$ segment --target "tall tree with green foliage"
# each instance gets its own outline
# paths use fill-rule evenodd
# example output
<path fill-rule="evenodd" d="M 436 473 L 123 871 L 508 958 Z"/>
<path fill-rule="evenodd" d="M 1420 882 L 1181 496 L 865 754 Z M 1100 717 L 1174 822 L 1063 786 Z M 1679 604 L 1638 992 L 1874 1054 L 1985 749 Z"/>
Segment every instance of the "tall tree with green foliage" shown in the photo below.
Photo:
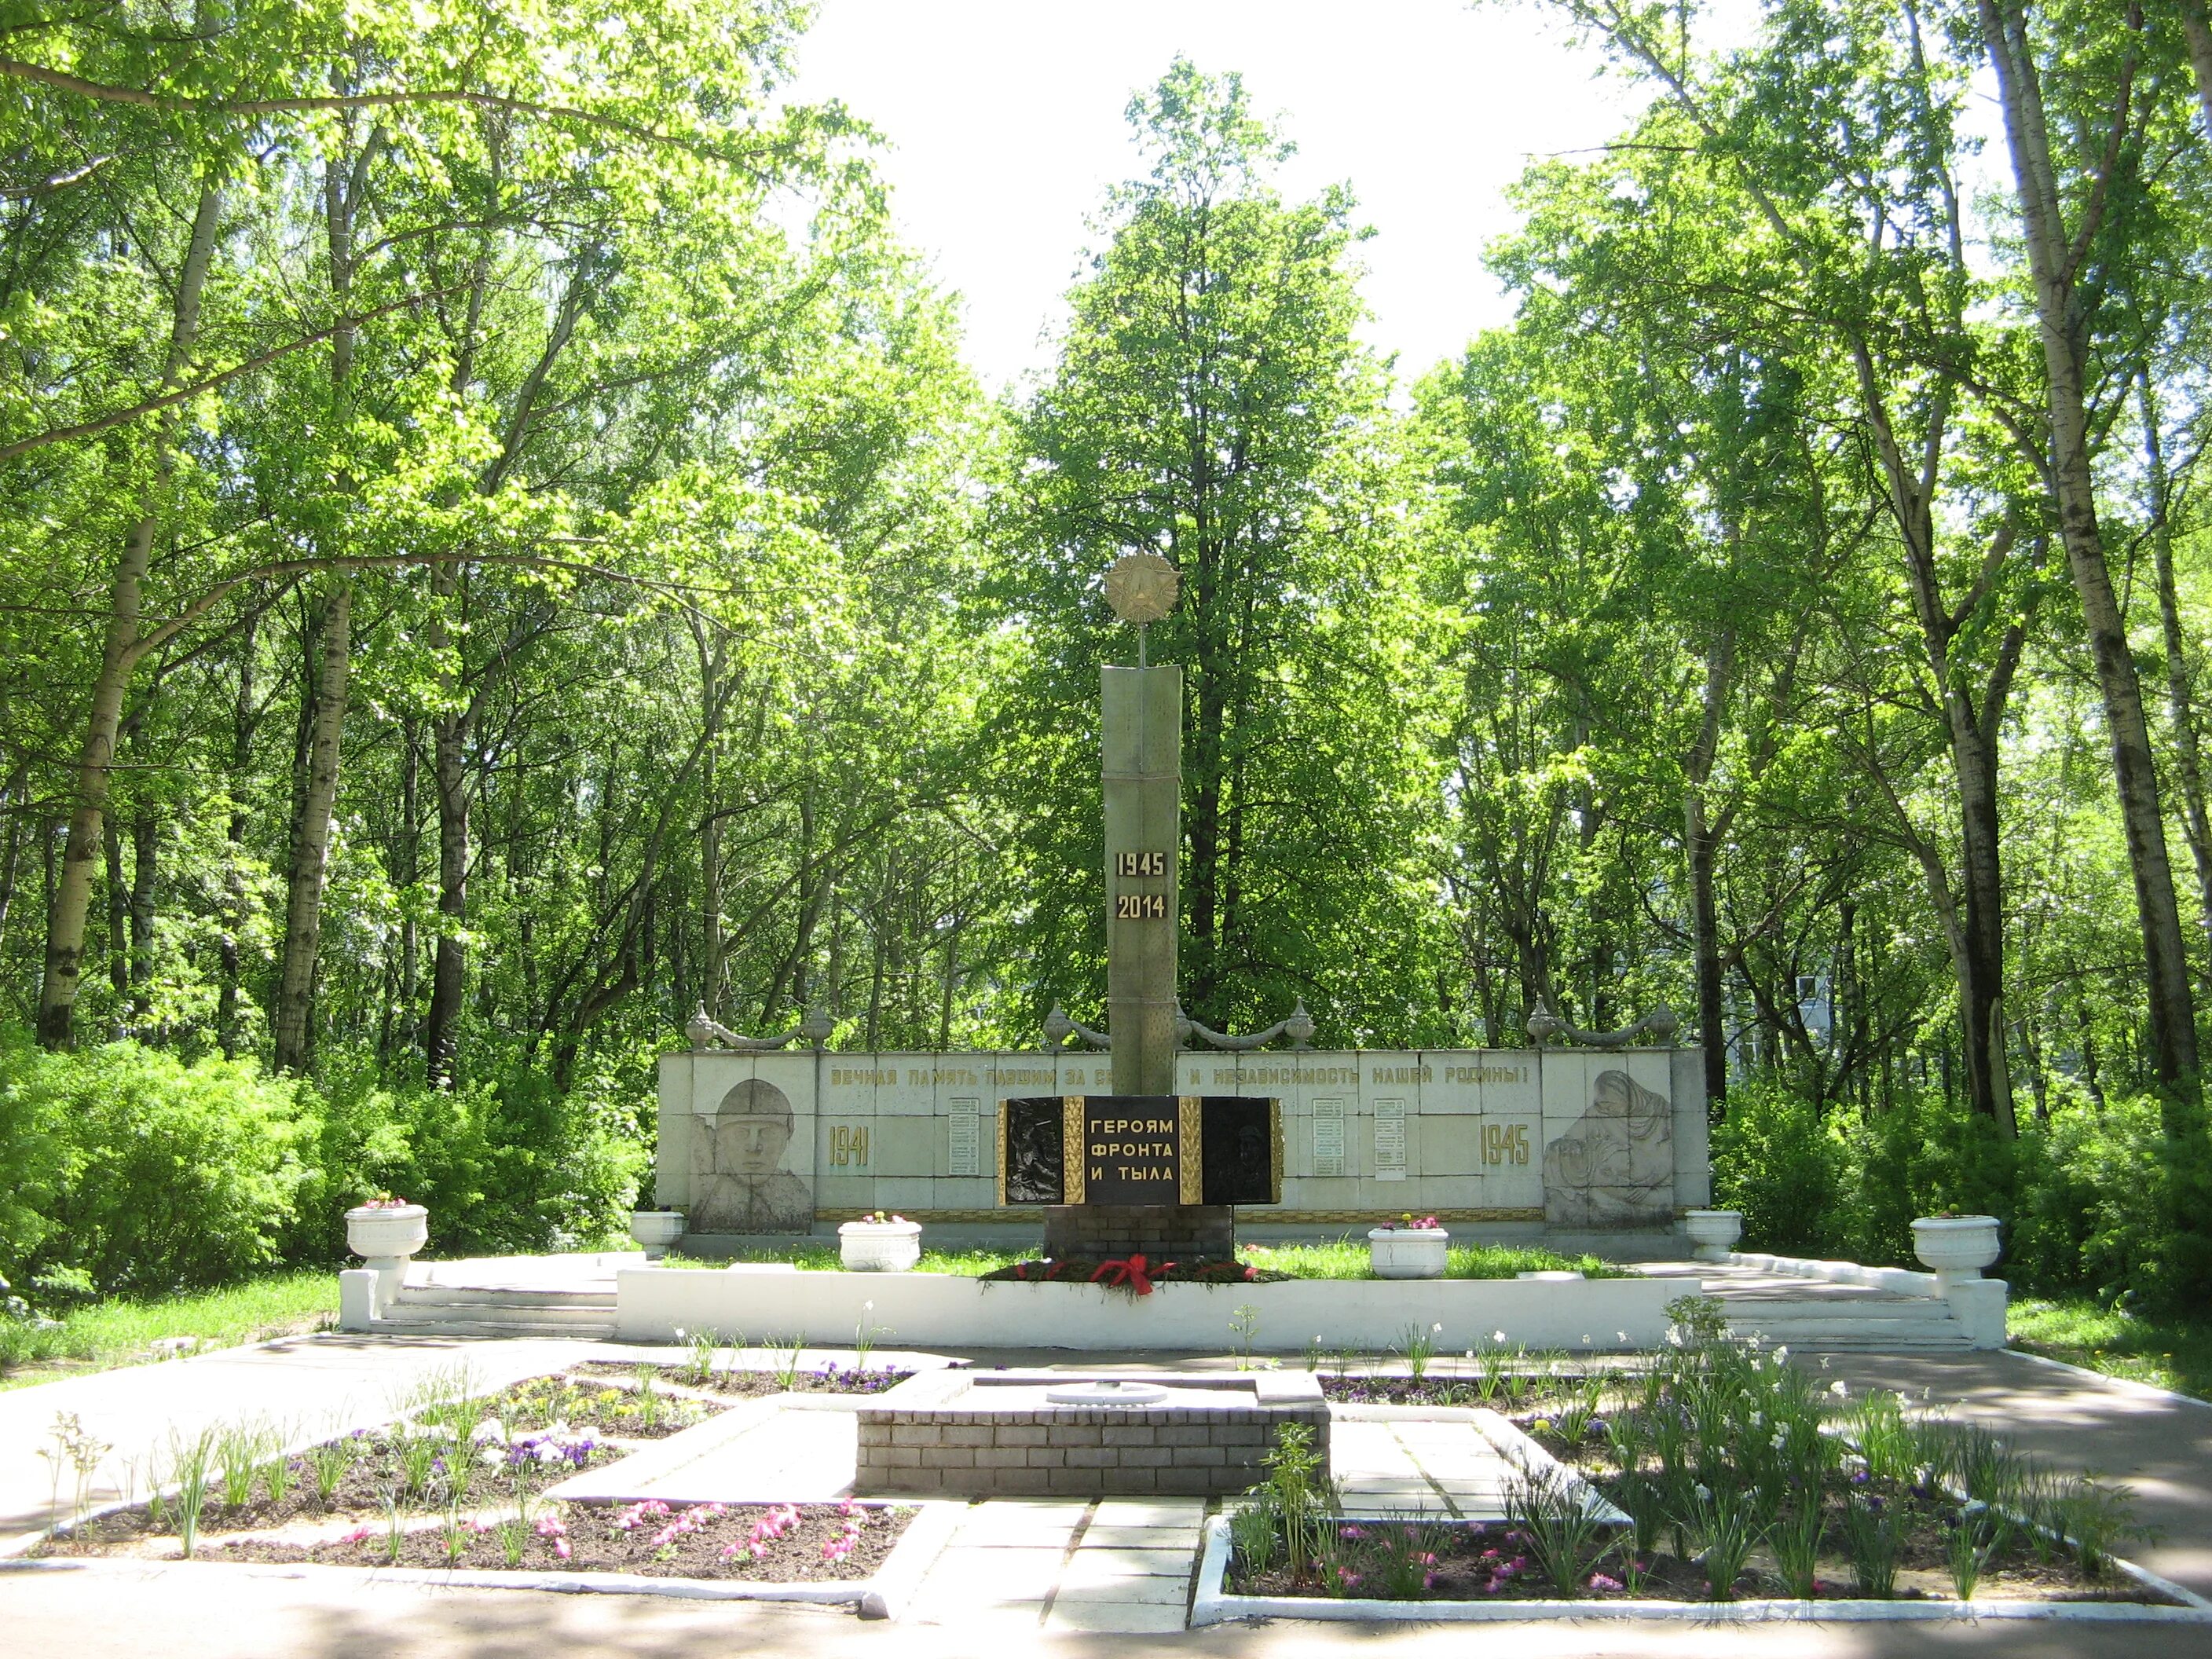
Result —
<path fill-rule="evenodd" d="M 1381 368 L 1359 344 L 1353 203 L 1340 187 L 1304 204 L 1283 201 L 1270 174 L 1290 149 L 1252 110 L 1239 77 L 1210 78 L 1181 60 L 1127 112 L 1150 171 L 1111 195 L 1090 272 L 1076 289 L 1056 370 L 1019 416 L 1001 602 L 1030 630 L 1036 652 L 1017 695 L 1020 766 L 1036 768 L 1030 843 L 1042 884 L 1034 931 L 1045 994 L 1095 995 L 1101 901 L 1095 823 L 1062 805 L 1094 792 L 1097 665 L 1121 644 L 1095 598 L 1105 565 L 1127 549 L 1155 550 L 1180 570 L 1183 595 L 1176 614 L 1151 630 L 1153 659 L 1185 668 L 1182 994 L 1194 1017 L 1217 1026 L 1279 1018 L 1300 996 L 1346 1033 L 1423 1017 L 1406 999 L 1434 1007 L 1434 989 L 1418 986 L 1422 902 L 1411 872 L 1429 781 L 1417 733 L 1428 714 L 1419 663 L 1422 618 L 1392 557 L 1400 532 L 1389 507 L 1395 461 Z M 1412 944 L 1398 970 L 1376 977 L 1342 971 L 1341 942 L 1385 929 Z"/>

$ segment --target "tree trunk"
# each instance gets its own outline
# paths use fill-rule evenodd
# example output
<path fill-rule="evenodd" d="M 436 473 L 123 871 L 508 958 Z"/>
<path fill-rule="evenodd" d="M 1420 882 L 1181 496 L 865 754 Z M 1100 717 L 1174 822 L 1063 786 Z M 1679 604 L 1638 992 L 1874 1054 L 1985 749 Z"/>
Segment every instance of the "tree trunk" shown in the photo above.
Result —
<path fill-rule="evenodd" d="M 14 902 L 17 891 L 27 802 L 23 798 L 28 769 L 19 765 L 14 775 L 0 787 L 0 806 L 7 809 L 8 830 L 5 855 L 0 858 L 0 945 L 3 945 L 9 922 L 14 913 Z"/>
<path fill-rule="evenodd" d="M 2106 558 L 2098 516 L 2084 375 L 2084 320 L 2075 302 L 2076 253 L 2069 244 L 2051 156 L 2039 82 L 2021 0 L 1979 0 L 1987 44 L 1996 73 L 2034 294 L 2049 394 L 2052 471 L 2061 535 L 2087 628 L 2107 722 L 2118 796 L 2136 890 L 2143 945 L 2152 1067 L 2169 1091 L 2166 1131 L 2179 1138 L 2189 1127 L 2170 1092 L 2176 1088 L 2193 1091 L 2198 1064 L 2193 999 L 2140 681 Z M 2120 97 L 2127 99 L 2132 77 L 2124 76 Z"/>
<path fill-rule="evenodd" d="M 417 1027 L 419 942 L 413 889 L 420 878 L 420 811 L 419 792 L 420 749 L 416 723 L 411 715 L 401 720 L 401 826 L 398 840 L 402 866 L 398 881 L 406 901 L 403 912 L 398 996 L 400 1009 L 398 1036 L 400 1042 L 413 1042 Z"/>
<path fill-rule="evenodd" d="M 108 976 L 115 1003 L 113 1034 L 118 1038 L 128 1035 L 130 1000 L 129 963 L 126 939 L 129 885 L 124 873 L 119 830 L 112 814 L 102 820 L 102 840 L 106 879 L 105 885 Z"/>
<path fill-rule="evenodd" d="M 470 826 L 465 716 L 442 714 L 433 720 L 433 771 L 438 816 L 439 927 L 433 962 L 431 997 L 423 1036 L 427 1079 L 434 1087 L 447 1086 L 453 1080 L 458 1024 L 467 964 L 465 939 Z"/>
<path fill-rule="evenodd" d="M 235 1058 L 243 1041 L 239 1021 L 241 972 L 240 939 L 246 927 L 249 902 L 243 864 L 248 817 L 245 805 L 254 735 L 260 717 L 255 705 L 258 612 L 248 617 L 240 642 L 238 689 L 234 708 L 229 788 L 232 799 L 226 835 L 223 863 L 222 925 L 218 941 L 219 980 L 216 1018 L 217 1040 L 226 1058 Z"/>
<path fill-rule="evenodd" d="M 2186 640 L 2179 615 L 2170 516 L 2170 483 L 2164 465 L 2156 402 L 2146 375 L 2138 384 L 2145 438 L 2146 480 L 2151 495 L 2151 538 L 2164 649 L 2169 720 L 2173 730 L 2177 776 L 2183 799 L 2183 823 L 2198 885 L 2201 929 L 2208 935 L 2203 985 L 2212 991 L 2212 814 L 2209 816 L 2201 748 L 2195 714 Z"/>
<path fill-rule="evenodd" d="M 132 875 L 129 902 L 130 939 L 129 976 L 131 1018 L 144 1033 L 151 1012 L 151 988 L 154 976 L 155 925 L 160 884 L 159 823 L 151 813 L 142 809 L 134 817 L 131 827 Z"/>
<path fill-rule="evenodd" d="M 128 684 L 144 648 L 138 634 L 143 586 L 163 506 L 177 417 L 173 410 L 159 416 L 143 514 L 132 527 L 110 580 L 107 614 L 100 663 L 89 702 L 85 736 L 76 761 L 73 804 L 61 870 L 51 910 L 37 1023 L 38 1041 L 51 1050 L 74 1044 L 74 1012 L 82 968 L 86 924 L 122 708 Z M 185 367 L 197 337 L 202 300 L 221 212 L 221 191 L 211 188 L 201 192 L 179 273 L 161 388 L 173 389 Z"/>
<path fill-rule="evenodd" d="M 335 572 L 327 580 L 307 778 L 291 838 L 286 919 L 275 1026 L 275 1064 L 281 1072 L 302 1072 L 309 1063 L 321 906 L 328 879 L 331 828 L 338 786 L 349 678 L 351 586 Z M 324 168 L 325 222 L 333 303 L 341 314 L 349 310 L 355 264 L 355 227 L 382 129 L 373 126 L 361 149 L 349 158 L 343 149 Z M 334 420 L 343 421 L 356 344 L 355 328 L 343 325 L 333 334 L 330 377 Z M 342 471 L 335 479 L 342 495 L 349 489 L 353 480 Z"/>
<path fill-rule="evenodd" d="M 329 872 L 331 829 L 339 780 L 342 735 L 349 678 L 351 584 L 341 576 L 332 575 L 324 611 L 306 783 L 292 838 L 285 933 L 276 1010 L 274 1063 L 279 1072 L 303 1073 L 308 1063 L 321 905 Z"/>
<path fill-rule="evenodd" d="M 1704 1052 L 1704 1088 L 1707 1103 L 1717 1102 L 1726 1092 L 1725 1021 L 1723 1008 L 1723 978 L 1715 894 L 1715 866 L 1719 835 L 1709 819 L 1705 792 L 1717 755 L 1733 660 L 1733 635 L 1725 631 L 1708 649 L 1700 733 L 1686 767 L 1687 787 L 1685 793 L 1685 845 L 1689 870 L 1692 912 L 1693 958 L 1699 1038 Z"/>
<path fill-rule="evenodd" d="M 2182 0 L 2181 9 L 2183 28 L 2200 99 L 2203 107 L 2208 129 L 2212 129 L 2212 21 L 2208 21 L 2208 9 L 2203 0 Z"/>

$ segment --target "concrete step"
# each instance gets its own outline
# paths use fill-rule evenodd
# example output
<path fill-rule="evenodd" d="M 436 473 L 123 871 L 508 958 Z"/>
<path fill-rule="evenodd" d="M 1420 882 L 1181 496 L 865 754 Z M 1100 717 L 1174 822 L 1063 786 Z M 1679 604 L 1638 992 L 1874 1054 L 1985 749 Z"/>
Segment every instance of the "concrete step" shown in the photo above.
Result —
<path fill-rule="evenodd" d="M 1970 1346 L 1965 1329 L 1943 1303 L 1848 1305 L 1832 1304 L 1764 1304 L 1732 1309 L 1729 1322 L 1731 1333 L 1740 1338 L 1756 1335 L 1770 1344 L 1806 1350 L 1843 1350 L 1865 1352 L 1964 1351 Z"/>
<path fill-rule="evenodd" d="M 578 1291 L 520 1288 L 487 1289 L 430 1285 L 403 1286 L 395 1298 L 395 1305 L 520 1309 L 545 1307 L 586 1309 L 611 1312 L 617 1304 L 614 1291 Z"/>
<path fill-rule="evenodd" d="M 1954 1318 L 1949 1303 L 1934 1298 L 1848 1299 L 1723 1298 L 1723 1308 L 1729 1320 L 1771 1321 L 1805 1318 L 1845 1318 L 1863 1322 L 1946 1321 Z"/>
<path fill-rule="evenodd" d="M 1793 1354 L 1856 1352 L 1872 1353 L 1963 1353 L 1973 1351 L 1963 1334 L 1948 1337 L 1913 1336 L 1905 1338 L 1875 1339 L 1859 1336 L 1820 1339 L 1786 1342 Z"/>
<path fill-rule="evenodd" d="M 453 1325 L 457 1321 L 466 1325 L 539 1325 L 561 1332 L 615 1328 L 614 1307 L 565 1307 L 551 1302 L 539 1307 L 482 1307 L 467 1304 L 453 1307 L 435 1307 L 420 1303 L 392 1303 L 382 1315 L 388 1325 Z"/>
<path fill-rule="evenodd" d="M 376 1319 L 373 1328 L 377 1333 L 399 1335 L 501 1337 L 544 1337 L 605 1340 L 613 1339 L 616 1327 L 611 1321 L 592 1323 L 551 1322 L 514 1317 L 497 1318 L 393 1318 L 386 1316 Z"/>

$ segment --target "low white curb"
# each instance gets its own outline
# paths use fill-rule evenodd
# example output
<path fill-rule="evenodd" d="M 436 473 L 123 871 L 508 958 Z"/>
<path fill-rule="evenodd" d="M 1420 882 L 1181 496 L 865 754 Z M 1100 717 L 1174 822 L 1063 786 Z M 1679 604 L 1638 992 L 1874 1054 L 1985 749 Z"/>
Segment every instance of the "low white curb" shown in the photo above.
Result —
<path fill-rule="evenodd" d="M 1237 1620 L 1266 1618 L 1342 1622 L 1522 1622 L 1570 1619 L 1745 1624 L 1782 1622 L 1978 1621 L 1984 1619 L 2212 1624 L 2212 1604 L 2123 1560 L 2117 1564 L 2139 1581 L 2188 1600 L 2191 1605 L 2173 1607 L 2109 1602 L 1758 1600 L 1726 1602 L 1683 1602 L 1650 1600 L 1446 1601 L 1397 1601 L 1239 1595 L 1224 1591 L 1231 1540 L 1227 1517 L 1210 1520 L 1189 1623 L 1193 1627 Z"/>

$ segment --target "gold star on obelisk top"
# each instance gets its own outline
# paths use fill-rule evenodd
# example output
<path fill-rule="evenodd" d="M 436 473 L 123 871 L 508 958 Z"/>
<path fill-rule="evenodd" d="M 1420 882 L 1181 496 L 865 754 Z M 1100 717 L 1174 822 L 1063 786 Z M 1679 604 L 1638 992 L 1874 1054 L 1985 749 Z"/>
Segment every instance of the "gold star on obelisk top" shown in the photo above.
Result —
<path fill-rule="evenodd" d="M 1152 551 L 1129 552 L 1115 561 L 1104 577 L 1104 592 L 1109 605 L 1122 621 L 1140 626 L 1164 619 L 1174 608 L 1181 583 L 1177 571 L 1165 558 Z"/>
<path fill-rule="evenodd" d="M 1166 559 L 1154 552 L 1141 550 L 1121 556 L 1109 568 L 1104 579 L 1104 594 L 1110 607 L 1121 620 L 1137 626 L 1139 640 L 1139 666 L 1146 665 L 1146 629 L 1148 623 L 1162 620 L 1172 611 L 1179 593 L 1180 574 Z"/>

